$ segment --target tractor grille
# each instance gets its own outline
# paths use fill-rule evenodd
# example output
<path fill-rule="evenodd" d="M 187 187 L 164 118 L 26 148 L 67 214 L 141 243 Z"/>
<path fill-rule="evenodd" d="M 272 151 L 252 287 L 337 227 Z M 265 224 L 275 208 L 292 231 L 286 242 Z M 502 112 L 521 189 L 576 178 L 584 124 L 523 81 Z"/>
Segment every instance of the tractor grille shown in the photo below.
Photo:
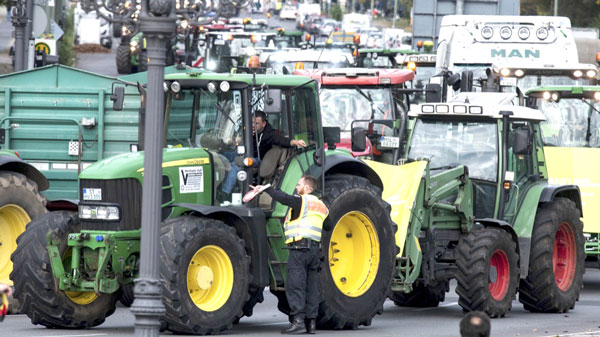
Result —
<path fill-rule="evenodd" d="M 82 192 L 84 188 L 102 188 L 102 198 L 98 203 L 106 203 L 119 204 L 121 211 L 121 220 L 117 222 L 115 221 L 81 220 L 83 230 L 109 230 L 113 231 L 132 230 L 141 228 L 142 189 L 142 185 L 135 178 L 125 178 L 127 179 L 97 180 L 82 179 L 80 182 L 80 200 L 83 200 Z M 163 205 L 172 200 L 172 193 L 168 176 L 162 175 L 162 184 L 163 188 L 161 194 Z M 161 220 L 166 219 L 173 209 L 169 207 L 163 207 L 161 211 Z"/>
<path fill-rule="evenodd" d="M 121 220 L 117 222 L 115 221 L 97 221 L 81 220 L 83 230 L 105 230 L 118 231 L 139 229 L 141 224 L 142 185 L 135 178 L 128 178 L 124 179 L 102 180 L 92 180 L 84 179 L 80 180 L 80 200 L 83 200 L 82 192 L 84 188 L 102 188 L 102 199 L 98 202 L 105 203 L 110 203 L 119 204 L 121 211 Z"/>

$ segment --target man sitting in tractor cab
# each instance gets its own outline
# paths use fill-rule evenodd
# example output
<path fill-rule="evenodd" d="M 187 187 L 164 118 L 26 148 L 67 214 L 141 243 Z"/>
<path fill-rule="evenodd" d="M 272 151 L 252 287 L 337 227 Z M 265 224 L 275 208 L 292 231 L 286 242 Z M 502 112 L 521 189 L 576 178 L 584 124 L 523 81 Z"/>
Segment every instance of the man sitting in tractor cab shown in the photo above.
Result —
<path fill-rule="evenodd" d="M 306 147 L 306 142 L 303 140 L 290 139 L 276 132 L 276 131 L 268 122 L 266 114 L 262 110 L 257 110 L 253 117 L 253 140 L 254 152 L 256 156 L 254 159 L 255 163 L 259 164 L 266 154 L 274 145 L 277 146 L 288 148 L 296 146 L 302 147 Z M 232 162 L 231 167 L 222 185 L 221 191 L 227 196 L 231 194 L 236 178 L 239 167 Z"/>

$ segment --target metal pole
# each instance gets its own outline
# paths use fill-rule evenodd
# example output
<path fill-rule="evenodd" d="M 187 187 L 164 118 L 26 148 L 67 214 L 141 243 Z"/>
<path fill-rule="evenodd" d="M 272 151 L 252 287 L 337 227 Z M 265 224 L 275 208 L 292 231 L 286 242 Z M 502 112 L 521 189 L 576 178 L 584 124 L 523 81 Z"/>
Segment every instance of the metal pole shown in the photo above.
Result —
<path fill-rule="evenodd" d="M 458 15 L 462 15 L 464 10 L 463 11 L 464 5 L 464 4 L 463 0 L 457 0 L 456 5 L 456 14 Z"/>
<path fill-rule="evenodd" d="M 393 21 L 392 28 L 396 28 L 395 27 L 397 12 L 397 8 L 398 0 L 394 0 L 394 4 Z"/>
<path fill-rule="evenodd" d="M 14 71 L 20 71 L 25 70 L 25 29 L 27 20 L 26 16 L 25 7 L 23 1 L 18 1 L 12 9 L 11 17 L 11 21 L 15 29 L 15 51 L 14 58 L 15 62 Z"/>
<path fill-rule="evenodd" d="M 557 16 L 558 6 L 558 0 L 554 0 L 554 16 Z"/>
<path fill-rule="evenodd" d="M 140 272 L 139 278 L 135 280 L 134 294 L 135 299 L 130 310 L 135 314 L 135 337 L 155 337 L 159 335 L 160 317 L 166 312 L 162 300 L 162 290 L 159 271 L 159 256 L 161 208 L 162 140 L 163 128 L 163 120 L 164 94 L 163 87 L 166 52 L 166 42 L 175 31 L 175 3 L 171 0 L 147 0 L 142 2 L 142 8 L 140 16 L 140 28 L 147 40 L 148 52 L 148 74 L 146 102 L 145 137 L 144 181 L 142 199 L 142 222 Z"/>
<path fill-rule="evenodd" d="M 33 26 L 32 21 L 33 21 L 34 5 L 34 0 L 26 0 L 26 12 L 25 10 L 26 17 L 25 38 L 24 42 L 24 46 L 26 46 L 25 51 L 25 56 L 26 64 L 24 69 L 31 69 L 32 67 L 33 54 L 34 52 L 31 47 L 33 43 L 32 31 Z"/>

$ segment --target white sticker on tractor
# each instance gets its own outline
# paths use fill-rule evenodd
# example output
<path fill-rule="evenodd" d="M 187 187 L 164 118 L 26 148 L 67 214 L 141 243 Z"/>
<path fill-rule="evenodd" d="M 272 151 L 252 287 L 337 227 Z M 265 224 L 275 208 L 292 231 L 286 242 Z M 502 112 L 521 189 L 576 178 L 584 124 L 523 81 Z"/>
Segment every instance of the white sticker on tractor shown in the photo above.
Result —
<path fill-rule="evenodd" d="M 196 166 L 194 167 L 179 167 L 180 180 L 180 193 L 195 193 L 204 192 L 203 166 Z"/>
<path fill-rule="evenodd" d="M 83 188 L 83 199 L 85 200 L 89 200 L 100 201 L 102 198 L 102 190 L 99 188 Z"/>

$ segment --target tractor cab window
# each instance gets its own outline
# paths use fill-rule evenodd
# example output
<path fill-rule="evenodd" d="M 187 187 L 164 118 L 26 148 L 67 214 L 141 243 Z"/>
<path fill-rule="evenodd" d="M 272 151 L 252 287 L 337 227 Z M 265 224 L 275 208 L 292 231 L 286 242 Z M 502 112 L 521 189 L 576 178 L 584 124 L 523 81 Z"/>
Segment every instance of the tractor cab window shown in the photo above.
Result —
<path fill-rule="evenodd" d="M 565 99 L 555 102 L 540 99 L 538 103 L 540 111 L 545 115 L 547 121 L 541 122 L 542 136 L 545 145 L 549 146 L 566 147 L 600 147 L 600 104 L 592 100 L 586 99 Z"/>
<path fill-rule="evenodd" d="M 293 133 L 290 138 L 295 139 L 303 139 L 308 145 L 317 143 L 320 136 L 318 126 L 318 117 L 316 104 L 313 93 L 310 89 L 307 88 L 293 91 L 289 97 L 290 117 Z"/>
<path fill-rule="evenodd" d="M 468 167 L 471 178 L 495 182 L 497 178 L 498 156 L 498 148 L 496 124 L 491 122 L 480 122 L 446 121 L 418 119 L 415 125 L 407 157 L 414 159 L 423 158 L 430 158 L 430 167 L 432 171 L 441 170 L 460 165 L 464 165 Z"/>

